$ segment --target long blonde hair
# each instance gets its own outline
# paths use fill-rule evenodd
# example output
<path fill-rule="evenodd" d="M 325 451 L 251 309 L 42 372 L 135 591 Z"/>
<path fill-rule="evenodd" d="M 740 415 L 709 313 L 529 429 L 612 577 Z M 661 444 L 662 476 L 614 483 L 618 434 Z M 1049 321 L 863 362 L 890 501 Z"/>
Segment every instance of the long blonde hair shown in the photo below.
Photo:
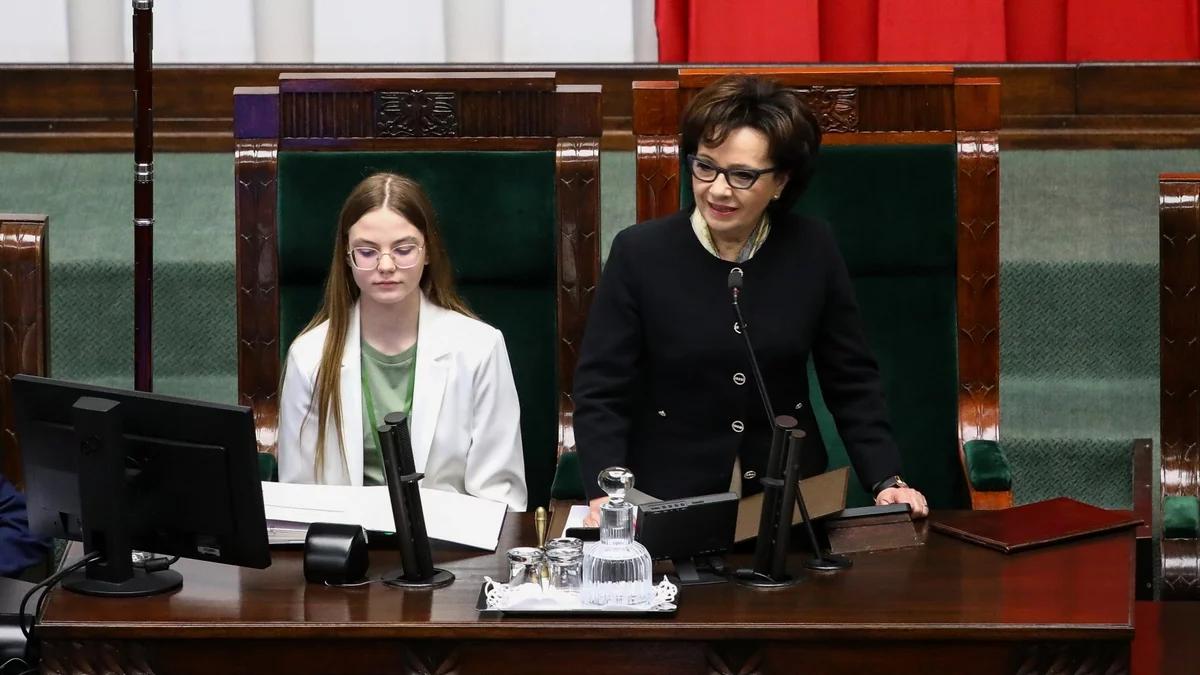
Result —
<path fill-rule="evenodd" d="M 406 218 L 423 234 L 427 264 L 421 278 L 420 289 L 433 304 L 471 316 L 475 316 L 455 290 L 451 264 L 429 199 L 422 187 L 413 179 L 393 173 L 375 173 L 359 183 L 345 200 L 339 216 L 330 269 L 325 288 L 322 306 L 301 333 L 306 333 L 325 321 L 329 322 L 316 379 L 311 406 L 306 416 L 317 410 L 317 441 L 314 469 L 317 478 L 326 458 L 325 437 L 331 412 L 337 429 L 342 429 L 342 405 L 339 386 L 342 360 L 351 312 L 360 295 L 360 290 L 348 270 L 348 250 L 349 230 L 363 215 L 380 208 L 386 208 Z M 345 463 L 345 450 L 339 444 L 340 456 Z"/>

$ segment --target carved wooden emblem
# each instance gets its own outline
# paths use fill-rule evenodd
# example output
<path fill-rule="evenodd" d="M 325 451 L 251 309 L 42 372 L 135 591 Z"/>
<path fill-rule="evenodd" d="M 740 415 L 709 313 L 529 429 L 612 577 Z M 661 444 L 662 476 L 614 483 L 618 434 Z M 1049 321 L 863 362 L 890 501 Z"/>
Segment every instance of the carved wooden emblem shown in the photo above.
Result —
<path fill-rule="evenodd" d="M 421 90 L 405 91 L 380 91 L 375 94 L 376 124 L 376 137 L 453 137 L 458 135 L 458 99 L 454 92 L 429 92 Z"/>
<path fill-rule="evenodd" d="M 859 112 L 858 89 L 853 87 L 835 87 L 813 86 L 795 89 L 801 98 L 817 117 L 824 133 L 844 133 L 857 131 L 859 123 Z"/>

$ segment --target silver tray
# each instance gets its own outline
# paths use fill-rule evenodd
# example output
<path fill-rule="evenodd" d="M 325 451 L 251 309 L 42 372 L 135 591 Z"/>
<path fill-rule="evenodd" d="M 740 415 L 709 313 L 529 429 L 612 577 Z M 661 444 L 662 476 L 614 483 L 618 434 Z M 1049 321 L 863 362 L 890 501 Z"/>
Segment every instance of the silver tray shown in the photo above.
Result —
<path fill-rule="evenodd" d="M 644 617 L 651 616 L 656 617 L 673 616 L 677 613 L 678 600 L 672 609 L 648 609 L 626 610 L 601 609 L 559 608 L 531 609 L 501 609 L 488 607 L 486 593 L 487 581 L 481 583 L 480 589 L 475 607 L 480 616 L 577 616 L 614 617 Z"/>

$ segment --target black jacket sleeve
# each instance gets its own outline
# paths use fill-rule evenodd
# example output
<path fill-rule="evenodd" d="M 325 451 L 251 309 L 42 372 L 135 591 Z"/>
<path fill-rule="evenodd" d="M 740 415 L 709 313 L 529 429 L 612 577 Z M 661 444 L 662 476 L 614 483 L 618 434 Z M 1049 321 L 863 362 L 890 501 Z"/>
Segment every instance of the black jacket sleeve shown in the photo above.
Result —
<path fill-rule="evenodd" d="M 627 466 L 628 448 L 643 342 L 641 323 L 633 274 L 634 261 L 629 259 L 627 232 L 621 232 L 615 238 L 589 313 L 574 382 L 574 428 L 584 487 L 589 499 L 604 495 L 595 481 L 599 472 L 608 466 Z"/>
<path fill-rule="evenodd" d="M 812 353 L 823 396 L 836 424 L 852 464 L 863 486 L 869 493 L 873 485 L 890 476 L 901 474 L 901 457 L 893 437 L 883 393 L 878 365 L 867 343 L 850 276 L 831 231 L 824 225 L 823 240 L 827 270 L 825 303 Z"/>
<path fill-rule="evenodd" d="M 42 560 L 50 549 L 50 541 L 35 537 L 29 530 L 25 499 L 8 480 L 0 475 L 0 576 L 8 576 L 17 574 Z"/>

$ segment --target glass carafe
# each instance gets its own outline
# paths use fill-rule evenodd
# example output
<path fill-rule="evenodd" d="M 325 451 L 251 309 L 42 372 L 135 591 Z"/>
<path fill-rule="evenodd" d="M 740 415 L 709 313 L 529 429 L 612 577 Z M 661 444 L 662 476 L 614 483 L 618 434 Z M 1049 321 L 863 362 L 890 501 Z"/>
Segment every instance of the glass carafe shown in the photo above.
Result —
<path fill-rule="evenodd" d="M 651 558 L 646 548 L 634 540 L 633 520 L 634 506 L 625 501 L 626 491 L 634 486 L 634 476 L 629 470 L 619 467 L 611 467 L 602 471 L 598 478 L 599 485 L 609 496 L 608 502 L 601 507 L 600 530 L 600 542 L 584 548 L 582 602 L 590 606 L 649 604 L 653 597 Z"/>

